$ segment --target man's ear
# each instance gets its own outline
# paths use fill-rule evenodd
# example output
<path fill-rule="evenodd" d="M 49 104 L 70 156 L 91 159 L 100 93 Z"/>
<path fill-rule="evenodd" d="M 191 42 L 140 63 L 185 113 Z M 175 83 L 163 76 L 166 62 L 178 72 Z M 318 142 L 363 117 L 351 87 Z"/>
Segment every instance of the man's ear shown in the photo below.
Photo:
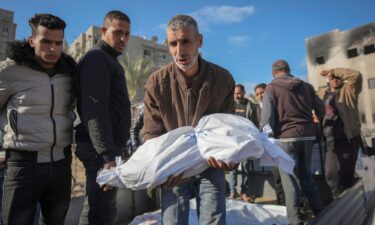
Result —
<path fill-rule="evenodd" d="M 197 37 L 198 43 L 199 43 L 198 47 L 201 48 L 203 45 L 203 35 L 201 34 L 200 33 Z"/>
<path fill-rule="evenodd" d="M 34 39 L 33 36 L 29 36 L 28 39 L 28 43 L 29 41 L 30 46 L 34 48 L 35 47 L 34 43 Z"/>
<path fill-rule="evenodd" d="M 101 30 L 101 34 L 104 35 L 106 32 L 108 28 L 107 28 L 104 26 L 102 26 L 100 30 Z"/>

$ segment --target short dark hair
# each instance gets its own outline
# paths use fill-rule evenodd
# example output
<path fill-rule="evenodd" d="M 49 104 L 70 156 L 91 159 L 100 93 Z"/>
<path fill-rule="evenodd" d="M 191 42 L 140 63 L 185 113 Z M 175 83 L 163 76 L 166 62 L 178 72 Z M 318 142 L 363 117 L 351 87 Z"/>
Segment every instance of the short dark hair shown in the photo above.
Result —
<path fill-rule="evenodd" d="M 167 26 L 167 31 L 169 30 L 176 31 L 184 28 L 190 26 L 194 29 L 196 37 L 197 36 L 199 35 L 199 30 L 198 25 L 195 19 L 192 17 L 188 15 L 179 14 L 179 15 L 174 16 L 169 22 Z"/>
<path fill-rule="evenodd" d="M 236 83 L 235 88 L 240 88 L 244 93 L 245 91 L 245 87 L 241 84 L 237 84 Z"/>
<path fill-rule="evenodd" d="M 34 16 L 29 19 L 29 24 L 32 30 L 32 35 L 35 35 L 37 31 L 38 26 L 42 26 L 52 30 L 64 30 L 66 26 L 66 23 L 60 18 L 54 15 L 50 14 L 35 14 Z"/>
<path fill-rule="evenodd" d="M 290 72 L 290 68 L 288 63 L 286 63 L 288 62 L 282 59 L 275 61 L 272 65 L 272 71 L 281 71 Z"/>
<path fill-rule="evenodd" d="M 131 22 L 129 17 L 124 13 L 120 11 L 114 10 L 110 11 L 109 11 L 104 18 L 103 25 L 103 26 L 107 26 L 108 25 L 107 23 L 108 21 L 111 22 L 116 19 L 118 20 L 122 20 L 130 24 Z"/>
<path fill-rule="evenodd" d="M 254 87 L 254 91 L 255 93 L 256 89 L 260 88 L 265 89 L 267 85 L 268 84 L 262 83 L 259 84 Z"/>

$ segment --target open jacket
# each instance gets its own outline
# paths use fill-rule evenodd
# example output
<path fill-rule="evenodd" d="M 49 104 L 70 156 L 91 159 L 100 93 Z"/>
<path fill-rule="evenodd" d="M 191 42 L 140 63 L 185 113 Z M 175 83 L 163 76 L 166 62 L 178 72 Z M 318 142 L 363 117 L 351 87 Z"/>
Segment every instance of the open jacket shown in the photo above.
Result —
<path fill-rule="evenodd" d="M 339 115 L 342 120 L 344 124 L 344 131 L 348 140 L 359 135 L 360 135 L 360 131 L 361 125 L 359 117 L 358 104 L 358 98 L 360 93 L 362 89 L 362 75 L 357 71 L 350 69 L 337 68 L 330 71 L 335 76 L 339 77 L 344 82 L 342 87 L 337 91 L 335 98 L 335 102 Z M 325 99 L 327 93 L 328 87 L 322 89 L 318 91 L 318 95 L 321 99 Z"/>
<path fill-rule="evenodd" d="M 0 62 L 0 113 L 1 129 L 3 136 L 3 141 L 2 148 L 7 149 L 38 152 L 37 162 L 44 162 L 56 161 L 64 158 L 63 149 L 72 143 L 73 122 L 75 117 L 73 112 L 75 96 L 74 85 L 72 74 L 75 63 L 73 59 L 68 55 L 62 54 L 56 65 L 55 69 L 53 73 L 49 73 L 44 70 L 34 57 L 34 49 L 26 42 L 13 42 L 9 47 L 7 56 L 7 60 Z"/>
<path fill-rule="evenodd" d="M 144 99 L 144 139 L 146 140 L 157 137 L 174 129 L 184 126 L 196 126 L 198 122 L 203 116 L 215 113 L 229 113 L 233 114 L 235 109 L 235 104 L 233 96 L 234 90 L 234 81 L 230 73 L 226 70 L 199 57 L 200 69 L 199 73 L 192 82 L 192 87 L 188 89 L 184 78 L 177 66 L 173 63 L 165 66 L 151 75 L 146 84 L 146 93 Z"/>

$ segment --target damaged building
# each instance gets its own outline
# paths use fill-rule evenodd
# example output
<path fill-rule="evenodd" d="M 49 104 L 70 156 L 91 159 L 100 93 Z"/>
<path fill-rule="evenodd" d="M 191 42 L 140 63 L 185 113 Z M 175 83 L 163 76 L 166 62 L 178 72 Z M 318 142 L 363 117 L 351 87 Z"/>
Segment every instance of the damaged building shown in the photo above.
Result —
<path fill-rule="evenodd" d="M 308 38 L 305 41 L 307 52 L 308 81 L 313 85 L 316 90 L 327 86 L 327 80 L 319 75 L 322 70 L 340 67 L 354 69 L 360 71 L 363 77 L 363 82 L 362 91 L 359 98 L 359 109 L 362 126 L 362 130 L 366 137 L 375 137 L 375 23 L 371 23 L 366 25 L 343 31 L 337 29 L 324 34 Z"/>

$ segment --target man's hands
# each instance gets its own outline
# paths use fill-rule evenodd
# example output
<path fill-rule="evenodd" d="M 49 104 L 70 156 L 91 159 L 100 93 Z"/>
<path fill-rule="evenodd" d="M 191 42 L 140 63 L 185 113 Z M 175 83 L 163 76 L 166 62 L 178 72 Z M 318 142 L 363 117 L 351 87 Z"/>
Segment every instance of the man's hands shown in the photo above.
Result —
<path fill-rule="evenodd" d="M 162 184 L 161 187 L 161 188 L 169 190 L 176 186 L 178 186 L 188 181 L 190 181 L 191 178 L 182 178 L 183 174 L 181 174 L 177 176 L 170 176 L 167 180 L 167 181 Z M 227 170 L 232 170 L 235 166 L 234 164 L 230 163 L 226 163 L 220 160 L 218 160 L 213 157 L 209 157 L 207 161 L 210 167 Z"/>
<path fill-rule="evenodd" d="M 235 164 L 231 163 L 226 163 L 220 160 L 216 159 L 213 157 L 209 157 L 207 161 L 210 167 L 226 170 L 232 170 L 235 166 Z"/>
<path fill-rule="evenodd" d="M 167 180 L 167 181 L 162 184 L 161 187 L 162 188 L 167 190 L 171 190 L 173 187 L 178 186 L 190 180 L 190 178 L 182 178 L 183 174 L 181 174 L 177 176 L 170 176 Z"/>
<path fill-rule="evenodd" d="M 116 162 L 114 161 L 110 161 L 112 162 L 106 163 L 103 165 L 103 169 L 109 169 L 113 167 L 116 167 Z M 105 184 L 100 186 L 103 190 L 103 191 L 107 191 L 112 190 L 113 187 L 109 185 Z"/>

